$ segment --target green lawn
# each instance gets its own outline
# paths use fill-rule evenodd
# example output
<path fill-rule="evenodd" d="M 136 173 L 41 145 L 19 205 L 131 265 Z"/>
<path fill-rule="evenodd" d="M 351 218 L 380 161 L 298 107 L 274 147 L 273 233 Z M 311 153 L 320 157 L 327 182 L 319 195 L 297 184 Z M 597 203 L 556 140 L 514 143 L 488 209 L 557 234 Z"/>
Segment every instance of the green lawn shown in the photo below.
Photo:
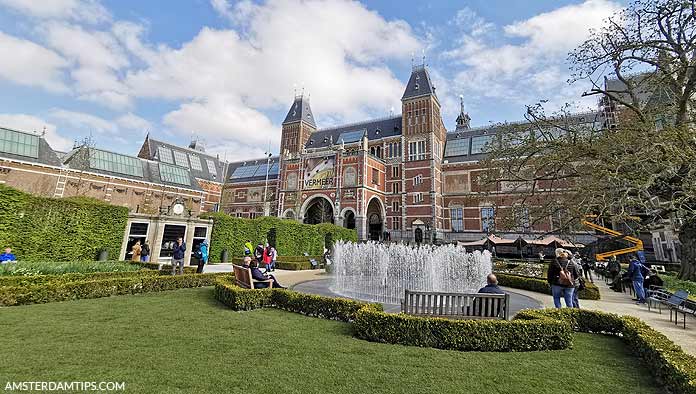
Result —
<path fill-rule="evenodd" d="M 618 339 L 587 334 L 576 334 L 574 350 L 525 353 L 469 353 L 372 343 L 352 338 L 348 324 L 307 317 L 274 309 L 235 312 L 214 301 L 210 287 L 149 294 L 6 308 L 0 308 L 0 330 L 3 336 L 0 351 L 0 390 L 9 381 L 125 381 L 127 393 L 408 393 L 632 393 L 661 393 L 647 372 Z"/>

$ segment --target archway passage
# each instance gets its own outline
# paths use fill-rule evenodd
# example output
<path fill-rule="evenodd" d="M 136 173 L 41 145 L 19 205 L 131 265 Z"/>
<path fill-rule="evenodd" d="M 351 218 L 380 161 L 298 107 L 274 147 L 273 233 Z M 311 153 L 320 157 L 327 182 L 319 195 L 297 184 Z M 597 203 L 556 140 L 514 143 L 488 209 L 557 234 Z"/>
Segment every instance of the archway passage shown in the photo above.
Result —
<path fill-rule="evenodd" d="M 416 228 L 415 231 L 415 241 L 418 245 L 419 244 L 423 242 L 423 230 L 420 228 Z"/>
<path fill-rule="evenodd" d="M 344 227 L 350 229 L 355 229 L 356 225 L 356 221 L 355 214 L 352 210 L 349 210 L 345 212 L 344 219 Z"/>
<path fill-rule="evenodd" d="M 334 223 L 333 207 L 330 202 L 323 198 L 315 198 L 308 206 L 305 213 L 304 218 L 304 224 Z"/>
<path fill-rule="evenodd" d="M 373 198 L 369 203 L 367 208 L 368 230 L 368 236 L 370 240 L 380 240 L 382 235 L 383 230 L 383 226 L 382 207 L 380 202 L 377 198 Z"/>

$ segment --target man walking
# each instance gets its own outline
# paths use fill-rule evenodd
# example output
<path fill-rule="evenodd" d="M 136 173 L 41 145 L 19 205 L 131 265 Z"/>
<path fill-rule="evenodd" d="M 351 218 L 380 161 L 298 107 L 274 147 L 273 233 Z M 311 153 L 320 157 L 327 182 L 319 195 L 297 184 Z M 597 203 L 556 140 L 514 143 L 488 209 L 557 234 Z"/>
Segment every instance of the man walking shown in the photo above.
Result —
<path fill-rule="evenodd" d="M 637 304 L 644 304 L 646 303 L 643 283 L 644 279 L 643 274 L 641 269 L 642 265 L 638 259 L 635 255 L 629 255 L 630 260 L 628 272 L 628 276 L 632 281 L 633 285 L 636 295 L 637 300 Z"/>
<path fill-rule="evenodd" d="M 184 258 L 186 249 L 186 245 L 180 236 L 177 240 L 173 250 L 172 263 L 172 275 L 176 275 L 176 267 L 179 266 L 180 270 L 180 275 L 183 275 L 184 271 Z"/>

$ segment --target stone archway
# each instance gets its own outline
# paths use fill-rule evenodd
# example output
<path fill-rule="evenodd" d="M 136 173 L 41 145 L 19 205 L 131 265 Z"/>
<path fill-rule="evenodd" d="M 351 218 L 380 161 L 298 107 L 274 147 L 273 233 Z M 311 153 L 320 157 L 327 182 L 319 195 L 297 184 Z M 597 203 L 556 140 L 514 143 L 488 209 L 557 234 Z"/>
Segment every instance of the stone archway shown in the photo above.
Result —
<path fill-rule="evenodd" d="M 367 222 L 367 235 L 369 240 L 378 240 L 382 239 L 384 228 L 384 208 L 380 200 L 375 196 L 368 202 L 366 214 Z"/>
<path fill-rule="evenodd" d="M 329 199 L 320 195 L 311 198 L 305 202 L 305 207 L 303 211 L 303 222 L 306 224 L 334 223 L 334 212 L 333 205 Z"/>
<path fill-rule="evenodd" d="M 351 208 L 347 208 L 343 210 L 342 218 L 343 216 L 343 227 L 350 229 L 355 229 L 356 227 L 356 216 L 355 211 Z"/>

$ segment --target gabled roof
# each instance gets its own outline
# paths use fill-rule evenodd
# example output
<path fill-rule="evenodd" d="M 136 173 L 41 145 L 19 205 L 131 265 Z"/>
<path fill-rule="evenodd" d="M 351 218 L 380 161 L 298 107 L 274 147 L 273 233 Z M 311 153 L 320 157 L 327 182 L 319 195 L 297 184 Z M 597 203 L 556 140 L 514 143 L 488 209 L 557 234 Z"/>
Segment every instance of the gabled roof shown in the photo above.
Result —
<path fill-rule="evenodd" d="M 368 140 L 373 140 L 401 135 L 402 119 L 401 115 L 387 117 L 375 119 L 362 122 L 338 126 L 326 129 L 318 130 L 311 134 L 308 141 L 305 146 L 307 148 L 321 148 L 331 146 L 332 144 L 339 144 L 344 133 L 363 131 L 367 136 Z M 345 141 L 346 145 L 356 141 Z"/>
<path fill-rule="evenodd" d="M 8 128 L 0 127 L 0 158 L 4 158 L 36 163 L 60 167 L 61 161 L 56 152 L 52 149 L 43 136 L 34 133 L 26 132 Z"/>
<path fill-rule="evenodd" d="M 309 102 L 309 97 L 305 98 L 303 94 L 295 97 L 295 99 L 286 116 L 282 124 L 293 123 L 301 120 L 304 121 L 316 129 L 316 124 L 313 115 Z"/>
<path fill-rule="evenodd" d="M 185 155 L 187 164 L 183 167 L 188 169 L 192 173 L 194 177 L 209 181 L 222 183 L 224 176 L 224 165 L 217 156 L 210 155 L 198 149 L 194 149 L 179 146 L 151 138 L 148 134 L 138 155 L 138 156 L 148 160 L 167 162 L 160 157 L 161 148 L 165 151 L 171 151 L 173 156 L 175 151 Z M 167 164 L 179 165 L 176 161 Z M 212 164 L 213 168 L 209 168 L 209 164 Z"/>
<path fill-rule="evenodd" d="M 426 65 L 422 65 L 418 66 L 414 66 L 410 77 L 403 95 L 402 100 L 428 95 L 433 95 L 437 100 L 436 89 L 432 82 L 428 71 Z"/>

